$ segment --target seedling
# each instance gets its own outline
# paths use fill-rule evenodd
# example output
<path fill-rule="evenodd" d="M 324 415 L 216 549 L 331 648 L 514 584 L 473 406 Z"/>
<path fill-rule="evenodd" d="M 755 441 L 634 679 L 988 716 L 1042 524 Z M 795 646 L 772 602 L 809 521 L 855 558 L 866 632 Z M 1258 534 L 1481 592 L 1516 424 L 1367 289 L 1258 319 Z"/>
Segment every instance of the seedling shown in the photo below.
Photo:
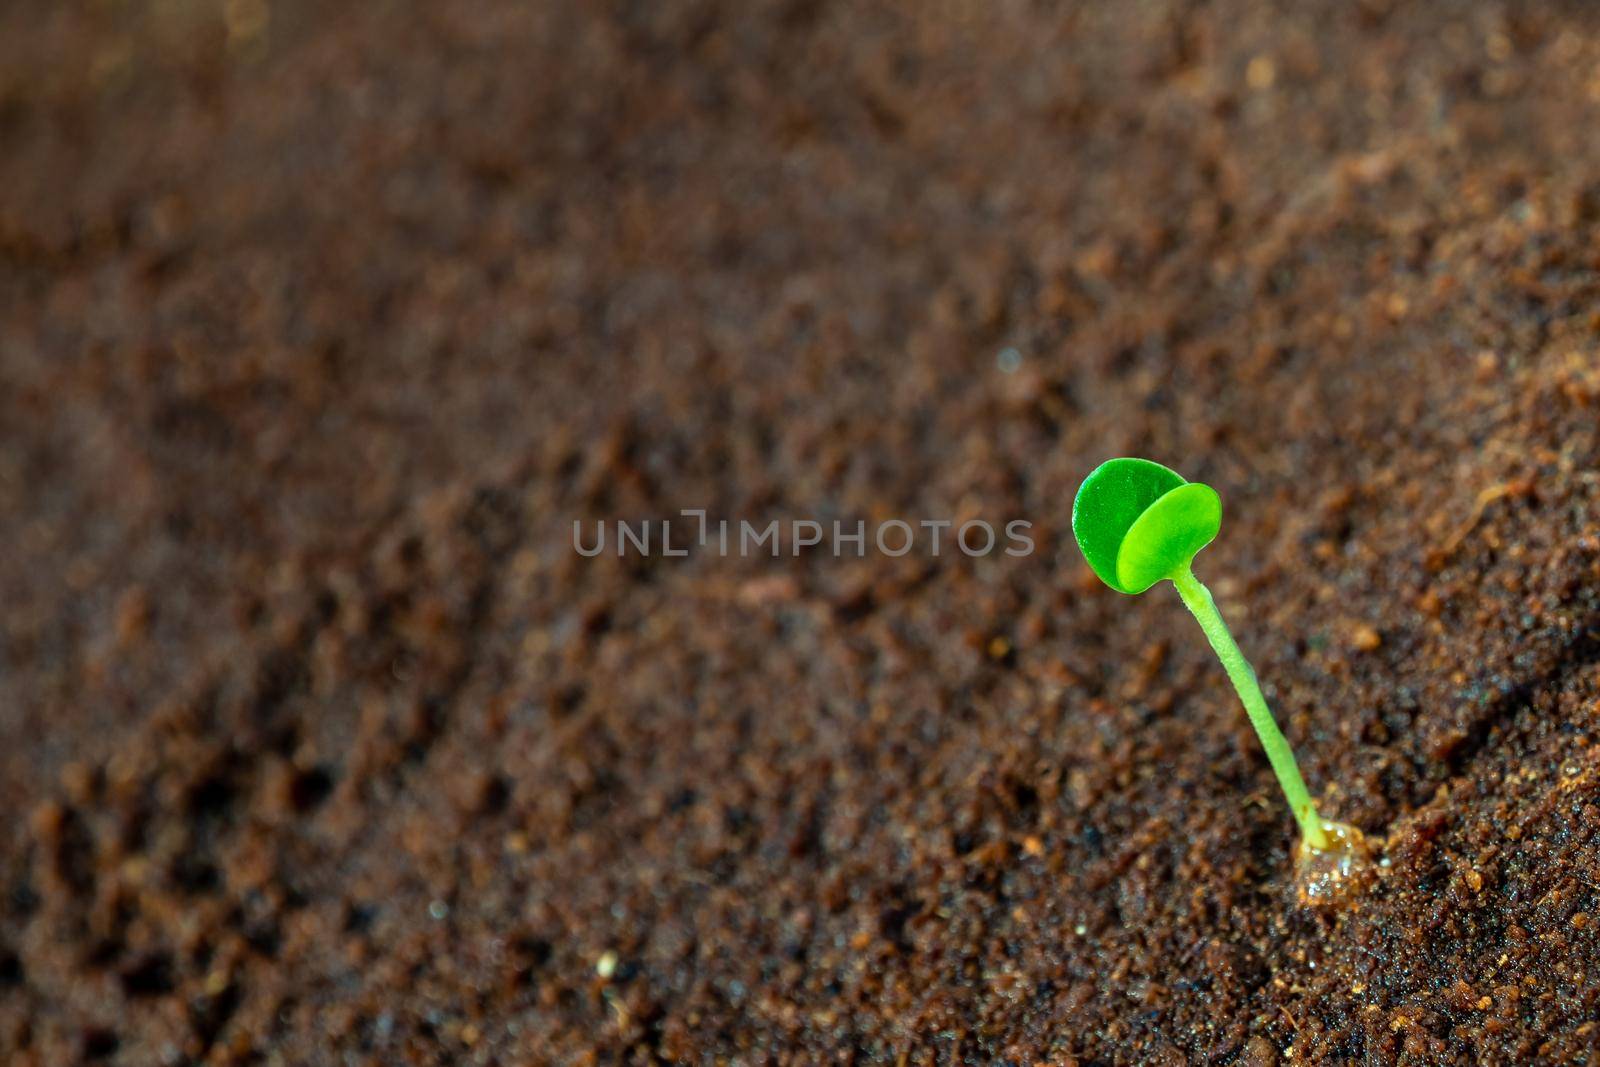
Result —
<path fill-rule="evenodd" d="M 1185 605 L 1196 618 L 1237 691 L 1302 832 L 1302 850 L 1321 852 L 1343 848 L 1347 834 L 1355 830 L 1321 820 L 1285 737 L 1274 720 L 1255 675 L 1224 622 L 1208 589 L 1192 574 L 1192 558 L 1219 534 L 1221 519 L 1221 499 L 1210 486 L 1190 482 L 1160 464 L 1134 457 L 1107 460 L 1087 477 L 1075 498 L 1072 523 L 1077 542 L 1092 570 L 1110 587 L 1129 596 L 1141 593 L 1163 580 L 1171 580 Z"/>

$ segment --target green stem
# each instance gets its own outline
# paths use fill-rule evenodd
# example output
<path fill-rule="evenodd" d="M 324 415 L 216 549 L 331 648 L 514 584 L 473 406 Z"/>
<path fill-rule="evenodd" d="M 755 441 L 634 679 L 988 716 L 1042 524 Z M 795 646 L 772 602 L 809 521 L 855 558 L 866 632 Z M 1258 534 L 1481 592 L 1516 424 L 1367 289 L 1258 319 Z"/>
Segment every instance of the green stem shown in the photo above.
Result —
<path fill-rule="evenodd" d="M 1242 701 L 1308 845 L 1314 849 L 1326 850 L 1330 843 L 1287 741 L 1274 720 L 1254 672 L 1229 631 L 1208 590 L 1186 566 L 1171 577 L 1184 603 L 1196 618 L 1223 665 Z"/>

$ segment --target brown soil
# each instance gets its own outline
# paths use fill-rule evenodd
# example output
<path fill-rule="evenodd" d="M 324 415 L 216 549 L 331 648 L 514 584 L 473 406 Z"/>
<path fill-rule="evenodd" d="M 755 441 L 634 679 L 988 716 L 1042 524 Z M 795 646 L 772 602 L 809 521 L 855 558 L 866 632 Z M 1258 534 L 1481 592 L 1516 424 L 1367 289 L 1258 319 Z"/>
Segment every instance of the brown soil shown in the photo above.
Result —
<path fill-rule="evenodd" d="M 1600 1057 L 1600 21 L 1584 5 L 1196 4 L 773 3 L 315 4 L 302 0 L 130 4 L 23 0 L 0 7 L 0 795 L 0 1050 L 6 1063 L 790 1063 L 1569 1062 Z M 1387 860 L 1343 909 L 1296 903 L 1292 826 L 1234 696 L 1170 588 L 1129 600 L 1096 584 L 1067 532 L 1072 491 L 1097 460 L 1145 453 L 1219 487 L 1229 516 L 1198 565 L 1253 659 L 1327 815 L 1362 827 Z M 694 506 L 728 518 L 1029 518 L 1040 548 L 1029 557 L 579 558 L 572 520 L 667 518 Z"/>

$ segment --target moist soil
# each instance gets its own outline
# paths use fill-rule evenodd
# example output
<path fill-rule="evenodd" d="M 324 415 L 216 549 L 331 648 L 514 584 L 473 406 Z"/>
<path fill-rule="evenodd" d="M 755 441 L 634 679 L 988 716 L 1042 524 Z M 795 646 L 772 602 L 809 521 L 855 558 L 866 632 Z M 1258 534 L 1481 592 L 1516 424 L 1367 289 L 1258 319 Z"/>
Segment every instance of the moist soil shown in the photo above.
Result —
<path fill-rule="evenodd" d="M 1600 20 L 1583 4 L 812 2 L 331 5 L 285 0 L 139 5 L 20 1 L 0 9 L 0 848 L 0 1056 L 7 1064 L 1570 1063 L 1600 1058 Z M 1072 493 L 1094 463 L 1124 453 L 1159 458 L 1222 492 L 1224 533 L 1196 562 L 1258 671 L 1325 814 L 1363 829 L 1377 855 L 1342 904 L 1306 907 L 1295 893 L 1293 826 L 1234 695 L 1170 587 L 1128 599 L 1096 583 L 1069 536 Z M 847 554 L 579 556 L 571 524 L 673 519 L 686 507 L 738 521 L 1029 520 L 1032 554 Z"/>

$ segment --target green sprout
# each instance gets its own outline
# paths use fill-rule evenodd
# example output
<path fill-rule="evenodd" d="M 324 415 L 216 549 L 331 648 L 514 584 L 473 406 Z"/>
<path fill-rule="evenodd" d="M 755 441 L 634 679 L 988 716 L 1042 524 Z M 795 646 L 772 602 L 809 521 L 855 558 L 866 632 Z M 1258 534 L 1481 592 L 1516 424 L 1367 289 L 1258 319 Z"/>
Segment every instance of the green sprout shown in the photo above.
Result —
<path fill-rule="evenodd" d="M 1238 693 L 1301 830 L 1304 846 L 1319 852 L 1338 847 L 1339 826 L 1321 820 L 1286 739 L 1274 720 L 1253 670 L 1230 633 L 1208 589 L 1192 574 L 1192 558 L 1218 535 L 1221 523 L 1221 502 L 1217 492 L 1207 485 L 1188 482 L 1174 471 L 1145 459 L 1119 458 L 1104 462 L 1085 479 L 1074 501 L 1072 527 L 1082 553 L 1097 576 L 1114 590 L 1131 595 L 1142 593 L 1164 579 L 1171 579 L 1183 602 L 1198 621 Z"/>

